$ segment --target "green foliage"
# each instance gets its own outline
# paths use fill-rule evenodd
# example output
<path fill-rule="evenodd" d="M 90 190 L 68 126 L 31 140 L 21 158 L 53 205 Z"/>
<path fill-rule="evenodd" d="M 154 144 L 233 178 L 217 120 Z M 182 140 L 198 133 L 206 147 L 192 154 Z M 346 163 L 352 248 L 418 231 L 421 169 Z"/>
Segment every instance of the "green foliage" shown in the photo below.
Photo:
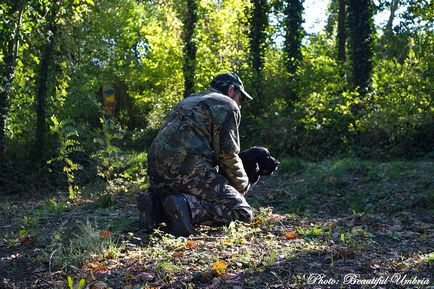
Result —
<path fill-rule="evenodd" d="M 360 121 L 360 130 L 364 136 L 370 134 L 369 142 L 363 144 L 370 148 L 366 153 L 383 156 L 405 154 L 409 157 L 419 157 L 433 149 L 431 130 L 433 129 L 432 118 L 434 114 L 431 84 L 433 71 L 430 67 L 433 57 L 424 55 L 410 47 L 409 55 L 402 64 L 397 61 L 380 60 L 374 74 L 375 99 L 369 113 Z M 425 41 L 430 42 L 433 48 L 433 37 L 428 37 Z M 364 138 L 365 143 L 369 138 Z"/>
<path fill-rule="evenodd" d="M 18 220 L 19 228 L 18 237 L 23 237 L 34 234 L 36 230 L 36 220 L 33 216 L 29 216 L 25 215 L 20 219 Z"/>
<path fill-rule="evenodd" d="M 147 173 L 146 165 L 147 161 L 147 154 L 143 152 L 126 151 L 121 148 L 121 145 L 124 135 L 117 122 L 113 119 L 101 119 L 102 130 L 97 132 L 98 133 L 94 139 L 94 143 L 97 147 L 96 153 L 92 154 L 92 159 L 96 162 L 97 170 L 97 174 L 106 185 L 102 192 L 97 193 L 100 199 L 102 207 L 110 207 L 114 201 L 114 196 L 118 193 L 137 193 L 146 189 L 147 185 L 146 179 Z"/>
<path fill-rule="evenodd" d="M 220 73 L 230 71 L 240 72 L 245 70 L 248 65 L 247 61 L 248 57 L 247 51 L 248 45 L 248 39 L 245 33 L 245 29 L 247 16 L 246 12 L 250 6 L 250 0 L 211 1 L 199 1 L 198 11 L 199 15 L 197 33 L 197 39 L 198 47 L 197 56 L 196 87 L 198 91 L 208 89 L 211 81 L 214 76 Z"/>
<path fill-rule="evenodd" d="M 67 280 L 68 282 L 69 289 L 80 289 L 84 288 L 85 284 L 85 279 L 80 279 L 79 284 L 78 282 L 75 286 L 74 283 L 73 279 L 72 279 L 69 275 Z"/>
<path fill-rule="evenodd" d="M 55 215 L 59 216 L 69 209 L 70 205 L 69 201 L 63 200 L 57 200 L 54 198 L 52 198 L 43 203 L 43 204 L 41 208 L 34 211 L 37 217 L 42 219 L 48 215 Z"/>
<path fill-rule="evenodd" d="M 79 164 L 73 161 L 73 154 L 82 151 L 80 144 L 77 138 L 79 137 L 78 132 L 74 129 L 74 124 L 71 120 L 58 121 L 56 117 L 52 116 L 51 120 L 52 124 L 50 128 L 53 133 L 57 136 L 59 143 L 59 147 L 58 151 L 57 156 L 47 161 L 49 165 L 55 162 L 59 162 L 63 167 L 63 171 L 65 174 L 67 179 L 69 195 L 69 198 L 73 200 L 79 198 L 81 193 L 78 185 L 76 184 L 75 179 L 76 173 L 83 167 Z"/>
<path fill-rule="evenodd" d="M 430 264 L 434 263 L 434 252 L 430 252 L 430 253 L 425 255 L 425 256 L 422 257 L 422 262 L 424 262 Z"/>

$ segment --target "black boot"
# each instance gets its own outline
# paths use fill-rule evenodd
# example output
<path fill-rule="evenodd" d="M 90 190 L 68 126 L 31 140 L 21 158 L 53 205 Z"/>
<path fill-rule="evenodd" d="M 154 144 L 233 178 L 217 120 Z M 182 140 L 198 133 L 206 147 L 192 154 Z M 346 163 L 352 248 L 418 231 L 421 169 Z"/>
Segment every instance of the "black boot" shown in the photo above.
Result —
<path fill-rule="evenodd" d="M 191 215 L 189 206 L 184 196 L 180 195 L 172 195 L 165 198 L 163 204 L 166 215 L 169 222 L 170 229 L 170 233 L 176 236 L 185 236 L 194 235 L 195 231 L 194 227 L 192 223 Z"/>
<path fill-rule="evenodd" d="M 163 211 L 162 202 L 160 196 L 154 192 L 150 191 L 138 195 L 137 199 L 137 206 L 139 211 L 140 221 L 140 227 L 146 231 L 150 231 L 155 228 L 156 225 L 162 221 L 163 217 Z"/>

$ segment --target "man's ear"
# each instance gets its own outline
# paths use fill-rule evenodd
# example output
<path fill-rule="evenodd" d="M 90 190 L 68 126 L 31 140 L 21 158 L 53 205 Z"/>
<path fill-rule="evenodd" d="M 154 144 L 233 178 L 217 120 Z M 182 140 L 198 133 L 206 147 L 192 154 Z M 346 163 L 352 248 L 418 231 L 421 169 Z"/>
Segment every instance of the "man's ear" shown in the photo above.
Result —
<path fill-rule="evenodd" d="M 229 85 L 227 91 L 227 96 L 230 96 L 228 97 L 233 98 L 235 90 L 235 89 L 234 85 Z"/>

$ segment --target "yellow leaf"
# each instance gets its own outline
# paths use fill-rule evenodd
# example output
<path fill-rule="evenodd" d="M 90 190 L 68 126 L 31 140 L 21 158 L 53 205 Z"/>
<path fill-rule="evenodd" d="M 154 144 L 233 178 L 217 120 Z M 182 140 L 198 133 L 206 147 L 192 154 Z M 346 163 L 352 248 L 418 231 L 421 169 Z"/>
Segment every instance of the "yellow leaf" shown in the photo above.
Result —
<path fill-rule="evenodd" d="M 186 248 L 191 249 L 193 249 L 197 247 L 197 243 L 196 242 L 192 240 L 188 240 L 186 243 Z"/>
<path fill-rule="evenodd" d="M 226 269 L 228 266 L 224 261 L 218 260 L 213 264 L 212 269 L 213 270 L 214 270 L 218 273 L 224 273 Z"/>

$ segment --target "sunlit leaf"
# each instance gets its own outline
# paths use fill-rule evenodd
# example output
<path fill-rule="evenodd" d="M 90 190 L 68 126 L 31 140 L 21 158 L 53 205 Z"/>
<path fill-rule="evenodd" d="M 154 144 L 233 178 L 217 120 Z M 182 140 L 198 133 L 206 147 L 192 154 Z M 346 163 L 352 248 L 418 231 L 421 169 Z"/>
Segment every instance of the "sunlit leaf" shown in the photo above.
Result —
<path fill-rule="evenodd" d="M 95 271 L 105 271 L 109 270 L 108 266 L 97 262 L 98 263 L 86 263 L 86 267 Z"/>
<path fill-rule="evenodd" d="M 226 270 L 228 266 L 224 261 L 218 260 L 213 264 L 212 269 L 213 270 L 218 274 L 224 273 Z"/>
<path fill-rule="evenodd" d="M 295 239 L 299 237 L 298 234 L 297 234 L 293 232 L 287 232 L 286 234 L 285 232 L 285 237 L 288 239 Z"/>
<path fill-rule="evenodd" d="M 186 248 L 191 249 L 193 249 L 197 247 L 197 243 L 196 242 L 192 240 L 188 240 L 186 243 Z"/>

